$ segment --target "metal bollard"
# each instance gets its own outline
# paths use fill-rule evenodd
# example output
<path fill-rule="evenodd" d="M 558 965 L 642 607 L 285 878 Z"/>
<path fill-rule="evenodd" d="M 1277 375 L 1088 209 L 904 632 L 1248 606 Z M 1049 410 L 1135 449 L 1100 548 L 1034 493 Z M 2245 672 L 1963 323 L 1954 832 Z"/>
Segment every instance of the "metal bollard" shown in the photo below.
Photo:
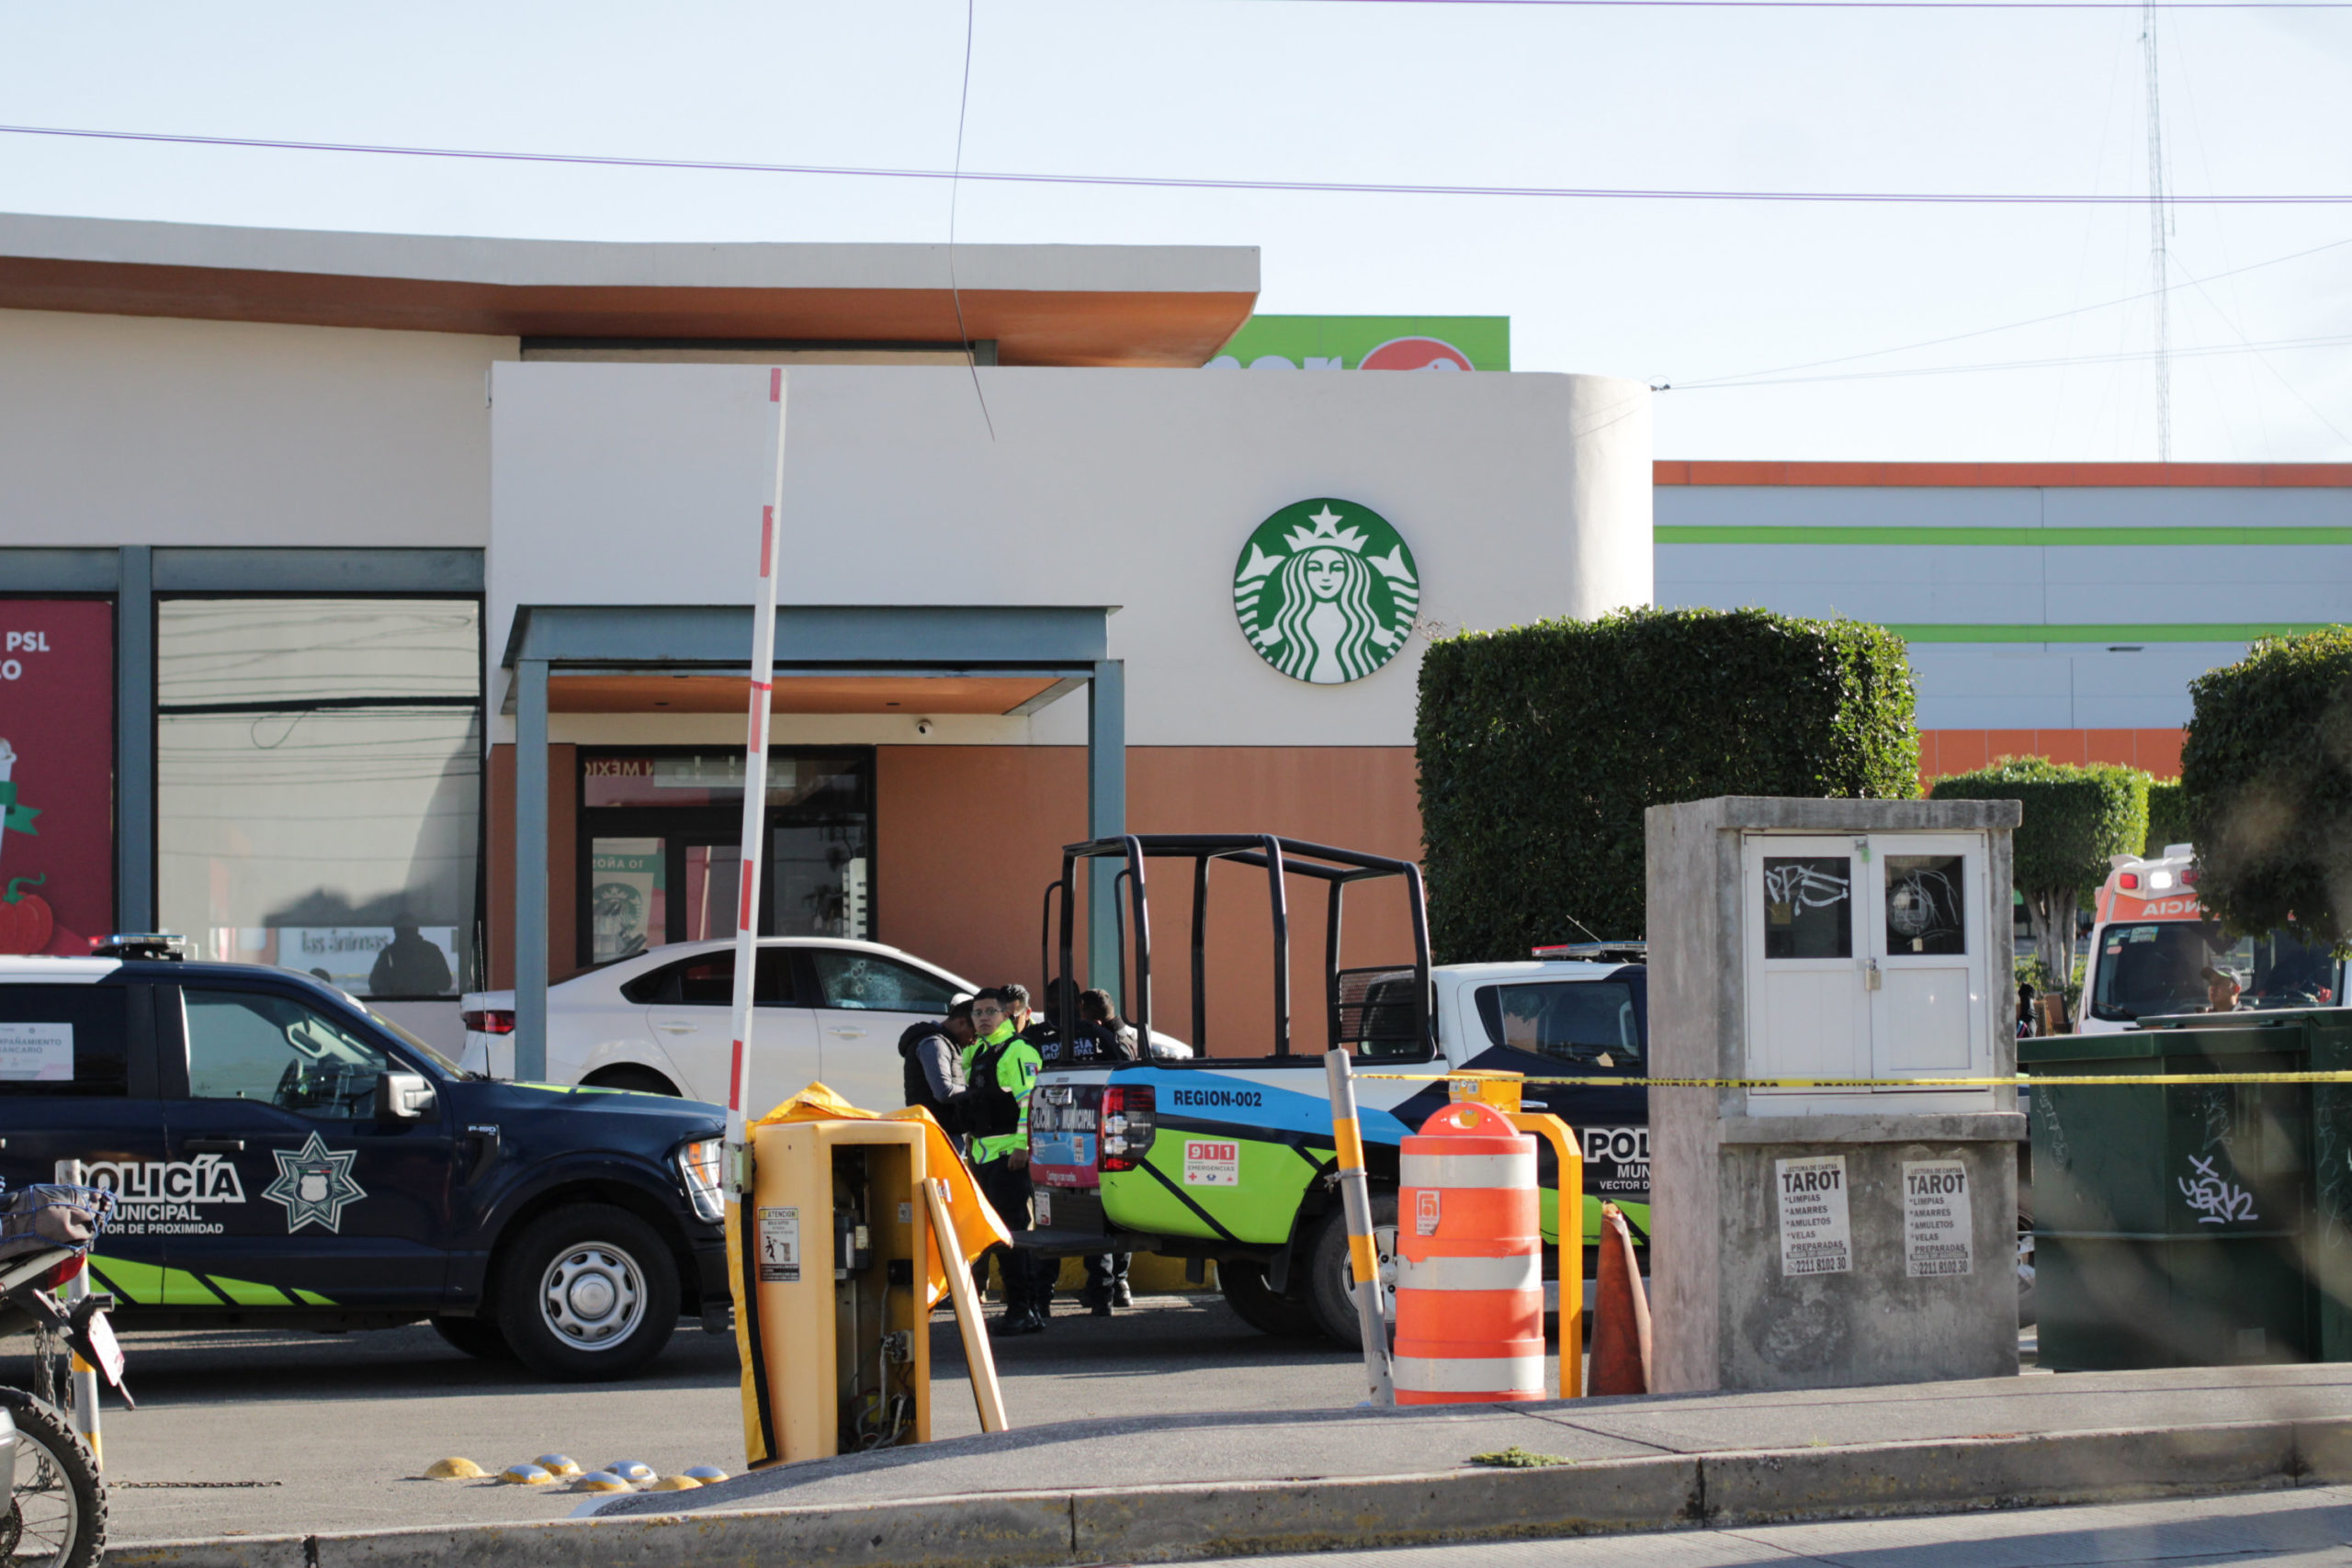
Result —
<path fill-rule="evenodd" d="M 1353 1288 L 1371 1401 L 1383 1405 L 1396 1404 L 1364 1158 L 1350 1057 L 1344 1050 L 1332 1050 L 1325 1057 L 1334 1123 L 1335 1160 L 1349 1232 Z"/>

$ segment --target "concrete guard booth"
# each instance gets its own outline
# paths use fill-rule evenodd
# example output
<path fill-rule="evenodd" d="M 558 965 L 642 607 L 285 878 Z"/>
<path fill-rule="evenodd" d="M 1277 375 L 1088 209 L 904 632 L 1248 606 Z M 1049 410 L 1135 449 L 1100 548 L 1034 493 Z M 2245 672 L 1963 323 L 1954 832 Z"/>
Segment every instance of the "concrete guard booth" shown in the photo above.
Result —
<path fill-rule="evenodd" d="M 1907 1086 L 1903 1079 L 2007 1077 L 2016 1057 L 2007 988 L 2012 970 L 2010 834 L 2021 816 L 2018 803 L 1724 797 L 1650 807 L 1646 817 L 1653 1072 L 1661 1077 L 1734 1080 L 1872 1080 L 1865 1087 L 1668 1088 L 1652 1089 L 1654 1388 L 1658 1392 L 1842 1386 L 2006 1375 L 2017 1372 L 2016 1149 L 2027 1128 L 2013 1088 Z"/>

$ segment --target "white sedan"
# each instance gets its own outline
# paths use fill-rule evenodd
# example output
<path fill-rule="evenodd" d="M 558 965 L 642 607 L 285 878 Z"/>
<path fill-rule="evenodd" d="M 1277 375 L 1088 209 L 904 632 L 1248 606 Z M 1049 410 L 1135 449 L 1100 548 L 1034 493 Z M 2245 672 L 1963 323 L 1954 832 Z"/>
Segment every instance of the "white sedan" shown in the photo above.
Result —
<path fill-rule="evenodd" d="M 756 1112 L 820 1080 L 858 1107 L 886 1111 L 905 1103 L 899 1037 L 913 1022 L 942 1018 L 951 1004 L 980 987 L 891 946 L 826 938 L 762 938 L 756 976 L 752 1076 Z M 548 989 L 547 1081 L 643 1090 L 726 1103 L 730 1060 L 734 958 L 731 940 L 667 944 L 571 977 Z M 503 1079 L 514 1073 L 514 992 L 469 993 L 460 1003 L 468 1035 L 462 1066 Z"/>

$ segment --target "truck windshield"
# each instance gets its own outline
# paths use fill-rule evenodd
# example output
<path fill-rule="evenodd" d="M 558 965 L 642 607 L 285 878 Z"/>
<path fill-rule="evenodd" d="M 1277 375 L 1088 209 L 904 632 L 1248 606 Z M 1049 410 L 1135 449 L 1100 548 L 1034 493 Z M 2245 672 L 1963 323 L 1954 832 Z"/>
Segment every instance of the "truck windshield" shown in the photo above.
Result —
<path fill-rule="evenodd" d="M 1476 991 L 1475 1005 L 1493 1044 L 1587 1066 L 1627 1067 L 1641 1065 L 1638 1026 L 1631 986 L 1622 981 L 1559 981 L 1487 986 Z"/>
<path fill-rule="evenodd" d="M 2227 944 L 2216 944 L 2214 929 L 2194 920 L 2110 924 L 2103 930 L 2097 953 L 2090 1006 L 2093 1016 L 2107 1021 L 2128 1022 L 2146 1016 L 2206 1010 L 2207 992 L 2201 971 L 2210 964 L 2225 965 L 2246 978 L 2238 1006 L 2247 1010 L 2334 1005 L 2336 987 L 2335 962 L 2323 950 L 2307 947 L 2284 931 Z"/>

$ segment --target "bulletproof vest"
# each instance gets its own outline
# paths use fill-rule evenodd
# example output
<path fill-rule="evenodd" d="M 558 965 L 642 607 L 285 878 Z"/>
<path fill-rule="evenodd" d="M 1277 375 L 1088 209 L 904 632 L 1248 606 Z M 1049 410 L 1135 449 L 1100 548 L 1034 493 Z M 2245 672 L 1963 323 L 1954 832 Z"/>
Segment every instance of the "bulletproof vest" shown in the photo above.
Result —
<path fill-rule="evenodd" d="M 1003 1057 L 1021 1040 L 1017 1035 L 983 1049 L 975 1056 L 967 1078 L 967 1096 L 971 1108 L 967 1128 L 977 1137 L 991 1137 L 1016 1132 L 1020 1126 L 1021 1102 L 1014 1093 L 1001 1086 L 998 1071 Z"/>

